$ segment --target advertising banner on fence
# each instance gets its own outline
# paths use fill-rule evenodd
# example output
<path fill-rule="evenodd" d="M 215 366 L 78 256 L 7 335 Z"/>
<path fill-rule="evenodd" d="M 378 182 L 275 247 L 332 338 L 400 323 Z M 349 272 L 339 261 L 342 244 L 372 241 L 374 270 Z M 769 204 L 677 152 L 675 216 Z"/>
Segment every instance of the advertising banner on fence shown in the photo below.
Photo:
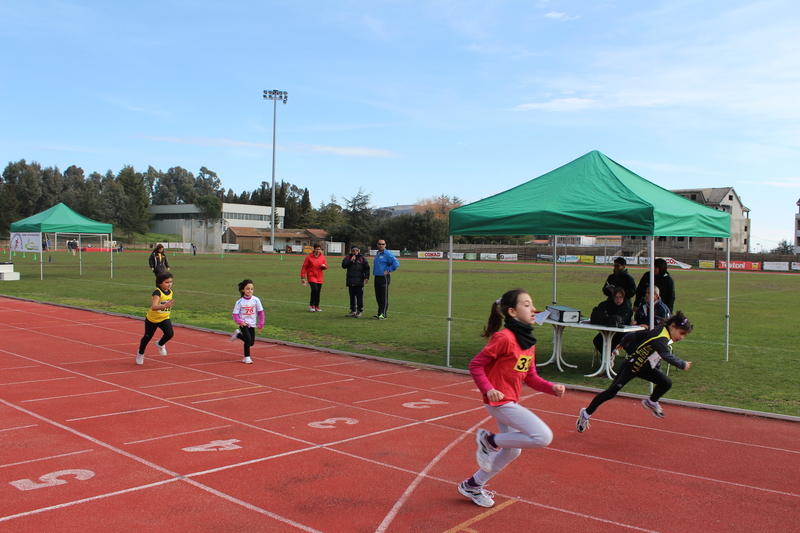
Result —
<path fill-rule="evenodd" d="M 467 260 L 477 260 L 478 256 L 477 257 L 477 253 L 472 252 L 464 253 L 466 261 Z"/>
<path fill-rule="evenodd" d="M 698 263 L 698 267 L 702 269 L 714 269 L 716 265 L 714 260 L 699 260 Z"/>
<path fill-rule="evenodd" d="M 452 259 L 456 260 L 460 260 L 465 259 L 465 253 L 461 252 L 462 253 L 457 252 L 453 252 L 452 255 Z"/>
<path fill-rule="evenodd" d="M 559 255 L 557 258 L 557 262 L 572 263 L 578 263 L 580 258 L 576 255 Z"/>
<path fill-rule="evenodd" d="M 584 263 L 593 263 L 596 261 L 595 260 L 594 256 L 580 255 L 579 258 L 579 262 Z"/>
<path fill-rule="evenodd" d="M 42 233 L 11 233 L 10 246 L 12 252 L 42 252 Z"/>
<path fill-rule="evenodd" d="M 438 251 L 424 252 L 420 251 L 419 253 L 418 251 L 418 258 L 434 258 L 439 259 L 444 258 L 444 252 Z"/>
<path fill-rule="evenodd" d="M 800 270 L 800 262 L 792 262 L 791 265 L 791 270 Z"/>
<path fill-rule="evenodd" d="M 763 270 L 768 271 L 789 271 L 789 262 L 763 262 Z"/>
<path fill-rule="evenodd" d="M 490 261 L 497 260 L 497 256 L 496 254 L 488 253 L 481 253 L 480 256 L 480 260 L 485 260 Z"/>
<path fill-rule="evenodd" d="M 761 270 L 761 262 L 739 261 L 731 261 L 730 266 L 731 270 Z M 719 261 L 719 269 L 726 269 L 726 261 Z"/>
<path fill-rule="evenodd" d="M 499 260 L 502 261 L 517 261 L 518 259 L 518 254 L 500 254 L 499 256 Z"/>

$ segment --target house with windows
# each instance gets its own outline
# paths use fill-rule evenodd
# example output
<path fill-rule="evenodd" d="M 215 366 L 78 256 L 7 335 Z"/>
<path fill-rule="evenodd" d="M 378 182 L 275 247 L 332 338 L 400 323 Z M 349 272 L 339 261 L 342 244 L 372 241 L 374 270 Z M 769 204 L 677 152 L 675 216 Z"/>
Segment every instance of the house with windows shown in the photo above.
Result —
<path fill-rule="evenodd" d="M 729 213 L 731 218 L 730 239 L 730 252 L 749 252 L 751 225 L 749 215 L 750 209 L 743 205 L 738 195 L 732 187 L 706 188 L 673 190 L 671 192 L 702 204 L 711 208 Z M 656 240 L 656 245 L 659 249 L 670 248 L 679 248 L 710 251 L 721 251 L 725 249 L 725 238 L 671 236 L 658 236 Z M 646 246 L 647 236 L 624 237 L 623 246 L 634 249 Z"/>
<path fill-rule="evenodd" d="M 795 231 L 795 246 L 794 250 L 795 254 L 800 254 L 800 210 L 795 215 L 795 225 L 794 223 Z M 796 204 L 800 209 L 800 200 Z"/>
<path fill-rule="evenodd" d="M 327 236 L 327 231 L 319 229 L 295 229 L 275 228 L 275 251 L 290 253 L 303 253 L 304 248 L 312 246 L 314 242 L 324 241 Z M 231 226 L 225 232 L 222 238 L 225 244 L 239 244 L 238 250 L 262 251 L 265 244 L 269 244 L 270 230 L 260 230 L 251 227 Z"/>

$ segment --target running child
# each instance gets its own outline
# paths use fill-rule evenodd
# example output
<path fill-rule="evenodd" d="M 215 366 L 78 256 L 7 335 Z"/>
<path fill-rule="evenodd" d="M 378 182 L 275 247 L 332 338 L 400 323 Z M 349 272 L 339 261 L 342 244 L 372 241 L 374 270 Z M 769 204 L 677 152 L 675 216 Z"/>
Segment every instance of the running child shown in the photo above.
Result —
<path fill-rule="evenodd" d="M 231 337 L 231 342 L 241 339 L 244 344 L 244 355 L 243 362 L 247 364 L 252 364 L 252 360 L 250 354 L 250 348 L 255 344 L 255 327 L 260 334 L 265 321 L 265 313 L 260 299 L 254 295 L 254 288 L 253 281 L 248 278 L 237 284 L 241 297 L 235 304 L 232 314 L 233 319 L 237 324 L 238 328 L 234 331 Z"/>
<path fill-rule="evenodd" d="M 686 335 L 692 331 L 693 327 L 683 312 L 679 311 L 662 325 L 649 330 L 638 331 L 627 334 L 621 341 L 621 347 L 628 353 L 617 375 L 607 390 L 597 394 L 588 407 L 582 408 L 576 423 L 577 432 L 581 433 L 590 427 L 590 418 L 601 404 L 613 398 L 632 379 L 637 377 L 655 384 L 651 397 L 642 400 L 642 406 L 652 412 L 655 417 L 664 418 L 664 413 L 658 402 L 660 398 L 670 390 L 672 383 L 671 379 L 660 370 L 660 363 L 662 359 L 682 370 L 690 370 L 691 362 L 681 360 L 670 352 L 669 345 L 684 339 Z"/>
<path fill-rule="evenodd" d="M 145 318 L 145 333 L 141 340 L 136 357 L 136 364 L 141 366 L 144 362 L 144 355 L 145 349 L 158 328 L 163 332 L 160 340 L 155 343 L 160 356 L 167 356 L 167 351 L 165 345 L 173 336 L 173 330 L 170 315 L 171 309 L 174 304 L 174 292 L 171 288 L 173 281 L 173 274 L 168 271 L 160 271 L 156 278 L 156 289 L 152 294 L 151 306 Z"/>
<path fill-rule="evenodd" d="M 491 313 L 482 335 L 491 340 L 470 362 L 469 371 L 482 394 L 486 410 L 496 421 L 500 432 L 495 434 L 481 428 L 476 433 L 478 471 L 458 486 L 458 491 L 480 507 L 492 507 L 494 493 L 483 489 L 484 485 L 518 456 L 523 448 L 541 448 L 549 445 L 553 437 L 551 429 L 537 416 L 519 403 L 522 382 L 537 391 L 561 397 L 565 391 L 564 385 L 550 383 L 537 374 L 535 363 L 535 339 L 532 334 L 536 310 L 528 293 L 521 289 L 516 289 L 506 293 L 492 305 Z"/>

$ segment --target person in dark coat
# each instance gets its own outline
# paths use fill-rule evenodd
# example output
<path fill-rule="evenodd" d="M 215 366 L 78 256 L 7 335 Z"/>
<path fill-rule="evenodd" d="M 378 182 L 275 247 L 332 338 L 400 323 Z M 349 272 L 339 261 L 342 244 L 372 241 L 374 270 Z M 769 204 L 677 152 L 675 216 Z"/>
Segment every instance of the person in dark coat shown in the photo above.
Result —
<path fill-rule="evenodd" d="M 164 251 L 164 246 L 160 243 L 155 245 L 152 252 L 149 257 L 149 265 L 151 269 L 156 276 L 161 272 L 170 270 L 166 254 Z"/>
<path fill-rule="evenodd" d="M 611 298 L 600 303 L 597 307 L 606 312 L 608 316 L 620 316 L 622 325 L 629 325 L 633 315 L 633 311 L 630 300 L 625 298 L 625 291 L 621 288 L 617 288 L 613 290 Z M 598 333 L 593 340 L 593 344 L 598 351 L 602 353 L 603 343 L 602 333 Z M 612 346 L 617 346 L 625 334 L 621 332 L 613 334 Z"/>
<path fill-rule="evenodd" d="M 626 261 L 624 257 L 616 257 L 614 261 L 612 274 L 608 276 L 602 291 L 609 299 L 612 299 L 612 291 L 616 288 L 622 288 L 625 292 L 625 300 L 631 300 L 636 294 L 637 286 L 633 277 L 628 273 Z"/>
<path fill-rule="evenodd" d="M 667 271 L 668 267 L 666 260 L 661 258 L 655 260 L 653 267 L 654 272 L 655 284 L 659 289 L 661 297 L 661 301 L 667 306 L 671 313 L 673 313 L 676 296 L 674 281 Z M 645 272 L 640 281 L 636 291 L 636 297 L 633 308 L 637 309 L 642 305 L 647 304 L 645 296 L 650 280 L 650 272 Z"/>
<path fill-rule="evenodd" d="M 361 318 L 363 309 L 363 302 L 364 286 L 369 282 L 370 268 L 367 258 L 361 254 L 358 246 L 353 246 L 349 255 L 344 258 L 342 262 L 342 268 L 347 270 L 346 277 L 346 284 L 349 290 L 350 302 L 350 313 L 347 314 L 348 317 Z"/>

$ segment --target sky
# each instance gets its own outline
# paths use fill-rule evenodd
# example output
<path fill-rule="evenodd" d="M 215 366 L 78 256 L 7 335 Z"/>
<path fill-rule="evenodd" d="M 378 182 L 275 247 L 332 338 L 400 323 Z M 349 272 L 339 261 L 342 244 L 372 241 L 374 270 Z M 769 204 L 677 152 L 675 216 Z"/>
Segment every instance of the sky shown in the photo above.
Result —
<path fill-rule="evenodd" d="M 665 189 L 733 187 L 750 212 L 753 250 L 768 250 L 784 239 L 793 242 L 800 187 L 800 3 L 795 0 L 579 1 L 404 0 L 270 1 L 141 0 L 137 2 L 0 0 L 0 165 L 24 159 L 63 170 L 75 164 L 86 172 L 118 172 L 127 164 L 140 171 L 181 166 L 197 175 L 202 166 L 216 172 L 226 190 L 251 191 L 272 180 L 274 122 L 276 118 L 275 178 L 308 189 L 315 207 L 334 199 L 342 205 L 360 192 L 370 195 L 374 207 L 402 205 L 439 195 L 455 196 L 467 203 L 504 191 L 596 150 Z M 264 90 L 288 91 L 287 104 L 264 100 Z"/>

